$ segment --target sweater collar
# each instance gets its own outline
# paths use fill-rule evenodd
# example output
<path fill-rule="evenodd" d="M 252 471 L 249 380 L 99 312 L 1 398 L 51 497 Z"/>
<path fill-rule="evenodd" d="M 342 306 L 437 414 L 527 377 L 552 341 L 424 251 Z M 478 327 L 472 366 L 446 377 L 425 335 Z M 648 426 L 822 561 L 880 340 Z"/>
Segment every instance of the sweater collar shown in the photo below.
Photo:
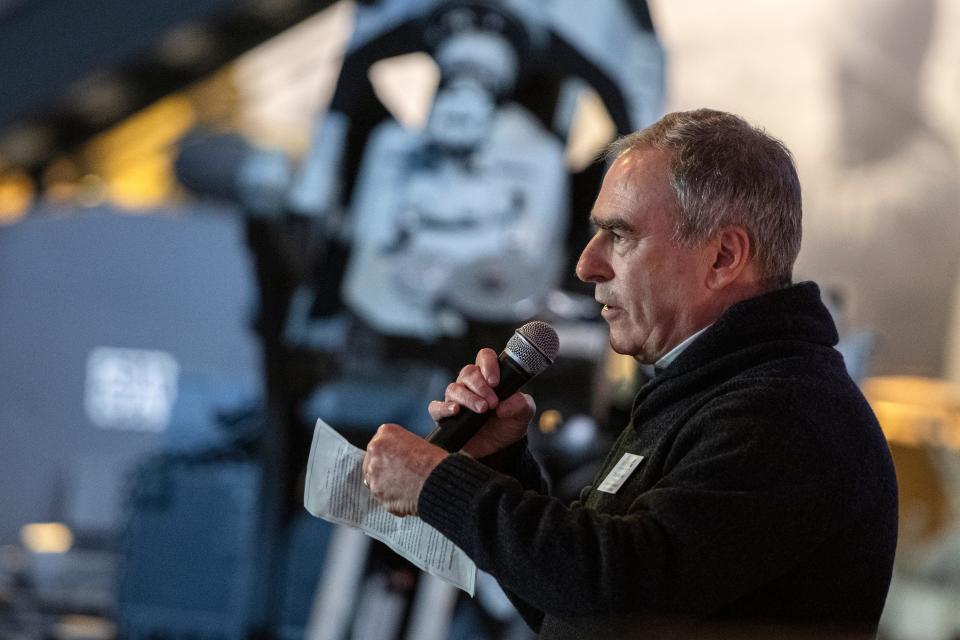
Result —
<path fill-rule="evenodd" d="M 679 356 L 664 373 L 670 376 L 682 373 L 716 357 L 753 345 L 776 340 L 796 340 L 831 347 L 838 343 L 838 334 L 832 317 L 821 300 L 819 287 L 813 282 L 803 282 L 782 289 L 771 291 L 737 303 L 732 306 Z"/>

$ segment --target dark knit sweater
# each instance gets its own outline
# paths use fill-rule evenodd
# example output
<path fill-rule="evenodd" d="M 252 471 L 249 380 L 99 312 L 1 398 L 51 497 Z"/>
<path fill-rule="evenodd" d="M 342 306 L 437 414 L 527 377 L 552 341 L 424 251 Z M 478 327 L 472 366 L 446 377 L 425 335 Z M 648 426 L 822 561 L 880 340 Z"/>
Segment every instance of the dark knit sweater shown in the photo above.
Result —
<path fill-rule="evenodd" d="M 630 423 L 619 438 L 594 482 L 570 508 L 536 490 L 540 478 L 525 447 L 516 446 L 484 464 L 459 453 L 448 457 L 429 475 L 418 500 L 419 515 L 461 547 L 481 568 L 496 577 L 541 638 L 668 637 L 711 635 L 704 630 L 751 629 L 770 624 L 802 629 L 875 631 L 889 585 L 897 533 L 897 488 L 888 448 L 873 414 L 834 349 L 837 331 L 814 283 L 805 283 L 736 303 L 666 369 L 637 393 Z M 596 487 L 626 451 L 645 457 L 616 495 L 599 492 Z"/>

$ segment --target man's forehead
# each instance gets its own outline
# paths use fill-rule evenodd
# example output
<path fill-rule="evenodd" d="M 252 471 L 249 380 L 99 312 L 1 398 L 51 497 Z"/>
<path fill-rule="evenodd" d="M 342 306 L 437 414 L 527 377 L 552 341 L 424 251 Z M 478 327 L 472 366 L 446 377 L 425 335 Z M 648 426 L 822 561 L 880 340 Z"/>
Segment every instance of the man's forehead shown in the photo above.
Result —
<path fill-rule="evenodd" d="M 669 153 L 660 149 L 642 148 L 628 150 L 618 156 L 611 165 L 590 214 L 590 221 L 596 228 L 616 230 L 636 230 L 650 210 L 673 210 L 676 206 L 676 197 L 669 181 Z"/>

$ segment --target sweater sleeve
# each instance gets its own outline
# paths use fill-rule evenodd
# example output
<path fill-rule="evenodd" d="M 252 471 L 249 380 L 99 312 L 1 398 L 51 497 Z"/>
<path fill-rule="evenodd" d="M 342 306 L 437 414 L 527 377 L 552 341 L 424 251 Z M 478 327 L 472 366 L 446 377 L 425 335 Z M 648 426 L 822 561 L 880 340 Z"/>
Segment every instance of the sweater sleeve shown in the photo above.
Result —
<path fill-rule="evenodd" d="M 544 477 L 540 466 L 530 451 L 527 445 L 527 438 L 523 437 L 522 439 L 510 446 L 489 456 L 479 459 L 484 465 L 503 474 L 511 476 L 518 480 L 523 487 L 543 493 L 549 493 L 548 483 Z"/>
<path fill-rule="evenodd" d="M 649 608 L 665 611 L 710 613 L 782 574 L 827 537 L 838 523 L 840 506 L 829 459 L 797 415 L 733 393 L 701 411 L 683 427 L 665 459 L 664 473 L 652 487 L 635 495 L 625 513 L 611 514 L 579 504 L 569 508 L 554 499 L 526 489 L 515 479 L 502 475 L 465 455 L 450 455 L 429 475 L 419 498 L 420 517 L 450 538 L 507 589 L 539 611 L 561 618 L 611 614 Z M 633 478 L 620 491 L 628 491 Z"/>

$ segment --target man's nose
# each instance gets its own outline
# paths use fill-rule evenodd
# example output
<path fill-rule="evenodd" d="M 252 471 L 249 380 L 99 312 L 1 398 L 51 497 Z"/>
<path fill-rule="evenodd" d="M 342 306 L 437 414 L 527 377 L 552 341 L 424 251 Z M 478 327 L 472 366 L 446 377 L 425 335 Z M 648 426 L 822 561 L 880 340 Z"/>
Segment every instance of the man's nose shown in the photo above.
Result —
<path fill-rule="evenodd" d="M 607 281 L 613 277 L 613 273 L 602 249 L 603 241 L 602 232 L 598 232 L 591 239 L 583 250 L 576 266 L 575 273 L 581 281 L 594 283 Z"/>

